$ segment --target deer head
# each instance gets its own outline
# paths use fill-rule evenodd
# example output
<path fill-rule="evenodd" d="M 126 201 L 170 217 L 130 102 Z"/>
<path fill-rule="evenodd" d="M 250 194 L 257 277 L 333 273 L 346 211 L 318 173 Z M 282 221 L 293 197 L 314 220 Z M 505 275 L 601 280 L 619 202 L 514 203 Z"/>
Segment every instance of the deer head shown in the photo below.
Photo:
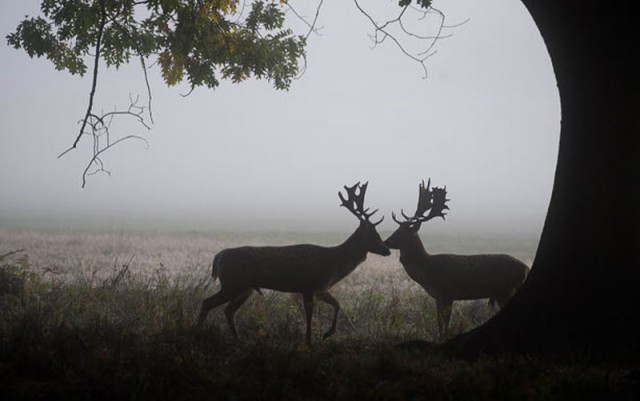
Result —
<path fill-rule="evenodd" d="M 394 249 L 399 249 L 403 243 L 409 240 L 412 236 L 416 235 L 422 223 L 437 217 L 445 218 L 445 210 L 449 209 L 445 202 L 450 201 L 446 197 L 446 187 L 442 188 L 436 187 L 430 188 L 430 178 L 425 188 L 424 180 L 419 186 L 419 197 L 417 207 L 413 217 L 409 217 L 401 210 L 403 221 L 399 220 L 392 211 L 392 218 L 399 226 L 397 230 L 384 242 L 388 247 Z"/>
<path fill-rule="evenodd" d="M 375 227 L 383 221 L 384 217 L 374 223 L 369 220 L 376 213 L 378 209 L 369 212 L 369 208 L 364 208 L 364 200 L 368 183 L 368 181 L 361 185 L 359 182 L 350 187 L 344 185 L 347 195 L 346 199 L 340 191 L 338 195 L 341 201 L 341 205 L 347 209 L 358 218 L 360 224 L 354 235 L 358 239 L 360 244 L 369 252 L 385 256 L 391 255 L 389 249 L 384 243 Z"/>

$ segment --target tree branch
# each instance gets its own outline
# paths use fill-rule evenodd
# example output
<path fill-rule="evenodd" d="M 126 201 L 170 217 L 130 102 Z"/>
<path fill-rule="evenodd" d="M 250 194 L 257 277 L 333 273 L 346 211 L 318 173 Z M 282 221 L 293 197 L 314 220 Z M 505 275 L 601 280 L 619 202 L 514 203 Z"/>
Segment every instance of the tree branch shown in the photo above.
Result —
<path fill-rule="evenodd" d="M 321 37 L 320 29 L 323 27 L 317 28 L 316 26 L 324 0 L 320 0 L 317 5 L 314 17 L 312 22 L 309 22 L 306 17 L 299 14 L 295 8 L 288 2 L 286 4 L 290 11 L 301 21 L 309 28 L 305 36 L 306 41 L 309 37 L 313 33 Z M 303 64 L 298 75 L 293 79 L 297 80 L 301 78 L 305 73 L 307 69 L 307 62 L 306 55 L 303 54 Z"/>
<path fill-rule="evenodd" d="M 83 132 L 84 135 L 91 135 L 93 139 L 93 155 L 87 164 L 82 175 L 82 188 L 86 187 L 86 177 L 100 172 L 104 172 L 110 175 L 110 172 L 105 169 L 101 156 L 105 152 L 117 144 L 129 139 L 135 139 L 142 140 L 148 147 L 148 143 L 146 139 L 138 135 L 127 135 L 112 142 L 111 133 L 111 125 L 115 117 L 120 116 L 129 116 L 134 118 L 136 122 L 148 130 L 151 130 L 144 119 L 144 106 L 138 106 L 139 97 L 132 98 L 130 94 L 130 104 L 127 110 L 116 110 L 104 113 L 99 116 L 92 113 L 88 116 L 86 125 L 91 128 L 91 133 Z M 96 168 L 93 172 L 88 171 L 96 164 Z"/>
<path fill-rule="evenodd" d="M 148 143 L 146 139 L 138 135 L 127 135 L 112 142 L 111 133 L 111 124 L 115 116 L 130 116 L 135 118 L 139 124 L 148 130 L 152 129 L 145 121 L 144 114 L 145 108 L 138 105 L 139 97 L 133 98 L 129 95 L 130 104 L 127 110 L 116 110 L 98 115 L 93 112 L 96 91 L 99 72 L 99 64 L 102 50 L 105 28 L 109 22 L 116 23 L 117 15 L 108 16 L 106 9 L 105 0 L 100 0 L 100 19 L 96 39 L 92 83 L 87 110 L 84 117 L 81 121 L 81 128 L 71 147 L 59 155 L 58 159 L 77 147 L 79 142 L 83 135 L 91 135 L 93 140 L 92 147 L 92 156 L 85 168 L 82 175 L 82 188 L 86 187 L 86 177 L 100 172 L 104 172 L 110 175 L 110 172 L 106 170 L 101 157 L 106 151 L 122 141 L 130 139 L 138 139 L 144 141 L 148 148 Z M 144 57 L 139 47 L 135 46 L 137 54 L 140 58 L 147 90 L 149 116 L 153 124 L 153 116 L 151 106 L 153 100 Z M 97 166 L 96 171 L 89 172 L 93 165 Z M 127 30 L 122 30 L 123 34 L 128 34 Z"/>
<path fill-rule="evenodd" d="M 120 138 L 112 143 L 109 143 L 108 145 L 94 153 L 94 155 L 88 164 L 83 172 L 82 179 L 82 188 L 84 188 L 86 184 L 86 179 L 87 175 L 93 175 L 99 172 L 104 172 L 110 175 L 110 172 L 104 169 L 104 166 L 99 156 L 117 144 L 130 139 L 136 139 L 140 140 L 144 142 L 148 149 L 148 141 L 143 137 L 136 135 L 127 135 L 127 136 Z M 89 170 L 94 163 L 101 166 L 93 172 L 89 173 Z"/>
<path fill-rule="evenodd" d="M 147 88 L 148 100 L 148 111 L 150 120 L 153 125 L 154 122 L 152 108 L 152 97 L 151 88 L 149 82 L 146 64 L 143 55 L 139 54 L 140 59 L 142 68 L 144 73 L 145 83 Z"/>
<path fill-rule="evenodd" d="M 289 10 L 302 22 L 310 28 L 305 36 L 305 39 L 308 39 L 312 32 L 313 33 L 321 37 L 321 33 L 318 30 L 322 28 L 316 28 L 316 24 L 319 17 L 320 11 L 323 4 L 324 0 L 320 0 L 317 5 L 314 17 L 312 22 L 309 22 L 306 17 L 300 15 L 294 7 L 288 2 L 286 4 Z"/>
<path fill-rule="evenodd" d="M 92 85 L 89 98 L 89 102 L 87 110 L 81 126 L 80 131 L 70 148 L 60 154 L 57 158 L 60 158 L 72 150 L 76 148 L 79 141 L 83 134 L 91 113 L 92 113 L 93 104 L 96 90 L 100 56 L 102 39 L 107 16 L 105 5 L 105 0 L 101 0 L 99 1 L 101 13 L 101 18 L 96 40 Z"/>
<path fill-rule="evenodd" d="M 371 15 L 361 7 L 357 0 L 353 0 L 356 7 L 371 23 L 374 28 L 374 33 L 370 36 L 373 41 L 373 48 L 382 43 L 389 38 L 401 52 L 406 56 L 419 64 L 424 72 L 424 79 L 428 78 L 428 71 L 426 65 L 426 60 L 437 53 L 437 50 L 432 50 L 440 39 L 448 38 L 452 36 L 451 34 L 445 35 L 442 34 L 443 29 L 460 26 L 468 22 L 468 19 L 459 24 L 446 26 L 444 23 L 445 19 L 444 15 L 441 11 L 430 6 L 424 10 L 418 9 L 409 5 L 402 6 L 401 10 L 397 17 L 389 20 L 381 24 L 377 23 Z M 406 28 L 403 18 L 405 17 L 408 9 L 423 15 L 417 20 L 422 20 L 426 18 L 427 14 L 433 13 L 438 15 L 440 19 L 435 35 L 421 35 Z M 412 53 L 407 47 L 390 29 L 397 26 L 401 33 L 407 37 L 427 42 L 428 44 L 424 50 L 419 51 Z"/>

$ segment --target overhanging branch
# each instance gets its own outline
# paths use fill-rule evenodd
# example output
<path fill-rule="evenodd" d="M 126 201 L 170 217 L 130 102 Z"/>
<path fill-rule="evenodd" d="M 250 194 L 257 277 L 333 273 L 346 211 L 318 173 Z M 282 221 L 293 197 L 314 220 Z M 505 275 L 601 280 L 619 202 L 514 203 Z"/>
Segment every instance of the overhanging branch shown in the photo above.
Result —
<path fill-rule="evenodd" d="M 428 71 L 426 65 L 427 59 L 436 54 L 438 50 L 434 50 L 435 45 L 439 40 L 451 37 L 451 34 L 443 34 L 443 29 L 457 27 L 466 23 L 468 19 L 459 24 L 451 25 L 445 25 L 445 16 L 441 11 L 431 6 L 421 9 L 414 7 L 409 4 L 401 6 L 401 10 L 395 18 L 388 20 L 383 23 L 379 23 L 359 4 L 358 0 L 353 0 L 356 7 L 370 22 L 374 28 L 374 32 L 370 37 L 373 42 L 373 48 L 389 39 L 406 57 L 419 64 L 424 73 L 423 79 L 428 78 Z M 416 13 L 421 15 L 417 20 L 421 21 L 426 18 L 428 14 L 436 14 L 440 17 L 435 34 L 431 35 L 424 35 L 407 28 L 405 23 L 408 12 Z M 410 51 L 406 43 L 406 38 L 415 39 L 425 43 L 424 47 L 417 51 Z M 393 29 L 399 29 L 399 33 L 405 37 L 404 39 L 391 31 Z"/>
<path fill-rule="evenodd" d="M 319 0 L 315 10 L 313 20 L 309 21 L 308 17 L 301 15 L 289 2 L 285 3 L 289 10 L 301 21 L 308 27 L 308 30 L 304 37 L 306 41 L 312 33 L 316 35 L 321 36 L 320 30 L 322 27 L 318 28 L 317 23 L 324 0 Z M 300 79 L 305 73 L 307 69 L 307 62 L 306 55 L 303 55 L 303 64 L 298 75 L 293 79 Z"/>
<path fill-rule="evenodd" d="M 105 167 L 100 156 L 117 144 L 130 139 L 142 140 L 148 146 L 147 140 L 139 135 L 127 135 L 113 141 L 111 133 L 111 124 L 115 116 L 131 116 L 148 131 L 150 127 L 146 122 L 144 116 L 145 108 L 138 105 L 139 99 L 130 97 L 130 106 L 125 110 L 116 110 L 98 115 L 93 112 L 99 71 L 99 67 L 105 30 L 107 24 L 116 20 L 115 15 L 109 19 L 106 11 L 105 0 L 100 0 L 100 21 L 96 37 L 94 60 L 91 89 L 87 109 L 84 117 L 80 122 L 81 127 L 72 145 L 58 156 L 59 159 L 76 148 L 84 135 L 93 137 L 92 156 L 85 168 L 82 175 L 82 188 L 86 187 L 86 177 L 101 172 L 110 173 Z M 144 75 L 148 98 L 148 114 L 152 124 L 153 116 L 151 107 L 152 97 L 145 59 L 140 49 L 136 47 Z M 96 167 L 94 171 L 90 171 L 92 167 Z"/>
<path fill-rule="evenodd" d="M 111 143 L 95 152 L 92 158 L 88 164 L 83 172 L 82 179 L 82 188 L 84 188 L 86 184 L 86 177 L 89 175 L 93 175 L 99 172 L 103 172 L 110 175 L 109 171 L 104 169 L 103 163 L 100 157 L 103 153 L 110 149 L 114 146 L 126 140 L 135 139 L 143 141 L 148 148 L 148 141 L 144 138 L 140 136 L 136 135 L 128 135 Z M 95 171 L 88 172 L 95 163 L 99 166 Z"/>
<path fill-rule="evenodd" d="M 104 113 L 99 116 L 92 113 L 88 116 L 86 124 L 91 129 L 91 133 L 83 133 L 92 136 L 93 140 L 93 155 L 83 171 L 82 178 L 82 189 L 86 184 L 86 177 L 101 172 L 111 174 L 105 168 L 101 158 L 103 154 L 114 146 L 126 140 L 133 139 L 141 140 L 148 146 L 147 140 L 141 136 L 137 135 L 127 135 L 112 141 L 111 127 L 114 117 L 119 116 L 128 116 L 134 118 L 136 123 L 148 130 L 151 130 L 144 118 L 145 107 L 138 105 L 139 98 L 133 99 L 130 95 L 130 104 L 127 110 L 116 110 Z M 93 171 L 89 172 L 93 166 L 97 167 Z"/>
<path fill-rule="evenodd" d="M 321 37 L 320 28 L 316 27 L 317 21 L 319 17 L 320 11 L 323 4 L 324 0 L 320 0 L 317 5 L 313 19 L 310 23 L 307 17 L 301 15 L 291 4 L 287 2 L 286 5 L 291 12 L 301 21 L 306 25 L 309 29 L 305 36 L 305 39 L 308 39 L 311 34 L 313 33 Z"/>
<path fill-rule="evenodd" d="M 71 147 L 66 150 L 57 157 L 60 158 L 72 150 L 76 148 L 78 143 L 83 135 L 92 111 L 96 89 L 98 76 L 99 64 L 101 53 L 101 47 L 104 30 L 106 24 L 107 16 L 105 5 L 105 0 L 100 0 L 99 2 L 101 14 L 101 17 L 96 40 L 92 84 L 89 99 L 88 107 L 79 132 Z"/>

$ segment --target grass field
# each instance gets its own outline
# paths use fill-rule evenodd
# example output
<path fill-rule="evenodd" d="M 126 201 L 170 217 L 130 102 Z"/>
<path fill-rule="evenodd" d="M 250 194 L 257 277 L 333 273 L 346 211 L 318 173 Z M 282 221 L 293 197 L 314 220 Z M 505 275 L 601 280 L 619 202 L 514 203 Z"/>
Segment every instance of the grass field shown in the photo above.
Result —
<path fill-rule="evenodd" d="M 0 228 L 0 255 L 23 249 L 0 260 L 0 391 L 11 399 L 394 399 L 462 400 L 633 399 L 639 384 L 637 367 L 594 364 L 586 357 L 567 362 L 542 360 L 535 357 L 485 358 L 472 362 L 451 360 L 438 355 L 401 349 L 397 344 L 416 339 L 435 340 L 435 303 L 405 273 L 394 254 L 388 258 L 372 256 L 331 291 L 342 305 L 337 334 L 323 342 L 320 337 L 330 323 L 331 309 L 320 303 L 313 325 L 314 349 L 304 346 L 303 321 L 296 299 L 285 294 L 269 291 L 254 295 L 238 313 L 237 324 L 241 340 L 233 342 L 220 309 L 213 310 L 203 330 L 195 330 L 193 324 L 202 300 L 218 288 L 210 280 L 210 265 L 214 254 L 223 248 L 245 244 L 262 245 L 307 242 L 329 245 L 341 242 L 347 234 L 154 232 L 150 231 L 107 231 Z M 536 243 L 534 237 L 495 237 L 485 238 L 434 238 L 426 242 L 432 251 L 468 253 L 496 251 L 510 253 L 531 265 Z M 489 319 L 493 312 L 484 301 L 462 302 L 455 308 L 451 326 L 454 333 L 466 331 Z"/>

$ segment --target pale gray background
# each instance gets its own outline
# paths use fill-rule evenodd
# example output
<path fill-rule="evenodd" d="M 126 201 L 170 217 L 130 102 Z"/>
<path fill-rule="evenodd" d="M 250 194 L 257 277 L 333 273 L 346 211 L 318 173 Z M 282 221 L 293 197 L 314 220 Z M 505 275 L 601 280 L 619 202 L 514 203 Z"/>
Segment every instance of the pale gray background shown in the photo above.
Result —
<path fill-rule="evenodd" d="M 267 82 L 250 81 L 237 85 L 224 83 L 216 92 L 200 88 L 187 98 L 180 97 L 189 90 L 186 86 L 166 89 L 156 68 L 150 72 L 155 122 L 149 134 L 124 126 L 124 134 L 146 134 L 150 149 L 138 142 L 124 143 L 103 158 L 113 175 L 90 176 L 86 189 L 81 189 L 81 174 L 88 156 L 85 147 L 57 160 L 56 156 L 71 144 L 85 109 L 90 87 L 90 75 L 82 78 L 56 71 L 47 60 L 30 59 L 23 51 L 0 45 L 0 223 L 24 217 L 43 219 L 48 216 L 66 224 L 92 216 L 111 225 L 153 224 L 216 229 L 248 228 L 253 221 L 262 229 L 299 229 L 324 230 L 355 226 L 355 220 L 338 205 L 337 190 L 358 180 L 370 180 L 367 203 L 387 215 L 382 229 L 394 229 L 389 213 L 400 208 L 413 212 L 419 180 L 430 177 L 436 185 L 448 185 L 451 210 L 446 222 L 436 221 L 431 226 L 460 231 L 472 226 L 486 231 L 540 231 L 547 209 L 556 161 L 560 121 L 558 95 L 548 54 L 533 21 L 519 0 L 463 0 L 434 2 L 452 24 L 471 18 L 467 24 L 444 31 L 454 35 L 437 43 L 438 53 L 427 61 L 428 79 L 423 79 L 420 67 L 405 57 L 389 42 L 371 50 L 371 25 L 350 1 L 326 0 L 318 22 L 322 35 L 309 37 L 307 73 L 286 92 L 274 91 Z M 137 62 L 129 67 L 108 73 L 103 67 L 98 87 L 97 110 L 127 105 L 129 93 L 145 95 L 143 77 Z M 37 14 L 39 1 L 5 0 L 0 4 L 0 29 L 3 39 L 25 15 Z M 312 16 L 314 2 L 294 1 L 300 12 Z M 396 0 L 380 3 L 397 13 Z M 380 8 L 381 19 L 392 14 Z"/>

